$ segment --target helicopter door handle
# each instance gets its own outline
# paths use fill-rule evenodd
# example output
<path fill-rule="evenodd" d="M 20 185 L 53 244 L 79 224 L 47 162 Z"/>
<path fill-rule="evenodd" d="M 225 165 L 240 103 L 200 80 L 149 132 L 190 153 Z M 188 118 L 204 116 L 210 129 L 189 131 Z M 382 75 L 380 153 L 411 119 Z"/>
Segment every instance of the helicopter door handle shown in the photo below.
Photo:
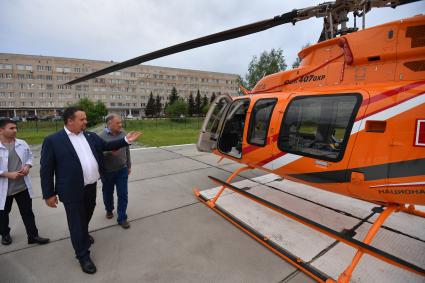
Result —
<path fill-rule="evenodd" d="M 352 171 L 351 174 L 351 182 L 355 184 L 359 184 L 363 183 L 365 179 L 364 177 L 364 173 L 360 172 Z"/>

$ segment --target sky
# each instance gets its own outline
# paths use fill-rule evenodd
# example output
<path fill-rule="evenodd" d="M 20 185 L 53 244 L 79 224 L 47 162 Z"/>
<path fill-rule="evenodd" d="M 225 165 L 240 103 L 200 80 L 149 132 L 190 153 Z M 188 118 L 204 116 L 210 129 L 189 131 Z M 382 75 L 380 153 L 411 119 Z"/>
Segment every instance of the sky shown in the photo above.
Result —
<path fill-rule="evenodd" d="M 295 9 L 316 5 L 325 1 L 306 0 L 300 1 L 266 0 L 259 1 L 245 0 L 170 0 L 164 1 L 156 0 L 0 0 L 0 53 L 8 53 L 65 57 L 120 62 L 166 47 L 203 36 L 274 17 Z M 301 47 L 308 43 L 316 43 L 322 28 L 322 19 L 310 18 L 295 25 L 289 24 L 280 26 L 248 36 L 187 51 L 144 63 L 150 65 L 238 74 L 244 77 L 247 72 L 249 62 L 264 51 L 281 48 L 289 67 L 294 62 Z M 401 6 L 396 9 L 388 8 L 374 9 L 366 15 L 366 27 L 425 13 L 425 1 L 418 2 Z"/>

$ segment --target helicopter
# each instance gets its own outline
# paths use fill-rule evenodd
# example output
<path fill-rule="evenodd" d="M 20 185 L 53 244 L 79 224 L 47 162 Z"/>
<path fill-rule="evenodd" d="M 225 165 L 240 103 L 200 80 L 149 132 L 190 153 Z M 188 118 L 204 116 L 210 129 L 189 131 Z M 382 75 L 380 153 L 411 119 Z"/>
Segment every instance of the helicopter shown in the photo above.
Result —
<path fill-rule="evenodd" d="M 161 57 L 262 31 L 282 24 L 291 24 L 314 17 L 323 18 L 323 28 L 318 42 L 300 51 L 299 56 L 302 60 L 298 68 L 266 76 L 259 81 L 251 91 L 241 86 L 242 96 L 232 97 L 225 95 L 218 96 L 212 104 L 202 126 L 197 144 L 198 151 L 209 152 L 245 165 L 234 171 L 225 181 L 209 176 L 215 182 L 222 187 L 212 199 L 205 199 L 196 188 L 194 192 L 199 200 L 283 258 L 319 282 L 349 282 L 353 272 L 363 255 L 367 254 L 403 269 L 425 276 L 425 269 L 370 245 L 373 239 L 387 218 L 395 212 L 403 212 L 425 218 L 425 212 L 416 209 L 416 205 L 425 205 L 425 14 L 364 29 L 365 15 L 373 8 L 395 7 L 417 1 L 353 0 L 337 0 L 301 9 L 296 9 L 273 18 L 202 37 L 156 51 L 125 61 L 76 79 L 66 84 L 74 84 Z M 353 234 L 336 231 L 233 186 L 230 182 L 240 173 L 251 169 L 260 169 L 315 188 L 358 199 L 379 205 L 375 212 L 379 214 L 362 242 L 354 239 Z M 275 211 L 356 249 L 356 254 L 336 281 L 304 262 L 299 258 L 276 248 L 266 239 L 256 235 L 241 223 L 236 221 L 216 204 L 224 189 L 229 189 Z M 363 20 L 363 29 L 347 26 L 349 12 Z"/>

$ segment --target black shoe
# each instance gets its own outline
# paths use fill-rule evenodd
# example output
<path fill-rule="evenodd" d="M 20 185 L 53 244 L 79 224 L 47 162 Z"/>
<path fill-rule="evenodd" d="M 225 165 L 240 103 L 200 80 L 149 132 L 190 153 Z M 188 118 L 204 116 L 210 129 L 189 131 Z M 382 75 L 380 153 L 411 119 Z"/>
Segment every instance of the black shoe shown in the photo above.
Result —
<path fill-rule="evenodd" d="M 12 243 L 12 239 L 10 235 L 11 234 L 7 234 L 7 235 L 2 236 L 2 241 L 0 242 L 4 245 L 10 245 Z"/>
<path fill-rule="evenodd" d="M 36 244 L 36 243 L 41 245 L 46 244 L 51 240 L 48 238 L 44 238 L 37 236 L 29 238 L 28 239 L 28 244 Z"/>
<path fill-rule="evenodd" d="M 96 273 L 97 270 L 96 267 L 92 261 L 89 256 L 88 256 L 84 258 L 79 260 L 80 264 L 81 267 L 83 272 L 90 274 L 92 274 Z"/>
<path fill-rule="evenodd" d="M 90 244 L 94 244 L 95 240 L 94 239 L 90 234 L 89 237 Z"/>

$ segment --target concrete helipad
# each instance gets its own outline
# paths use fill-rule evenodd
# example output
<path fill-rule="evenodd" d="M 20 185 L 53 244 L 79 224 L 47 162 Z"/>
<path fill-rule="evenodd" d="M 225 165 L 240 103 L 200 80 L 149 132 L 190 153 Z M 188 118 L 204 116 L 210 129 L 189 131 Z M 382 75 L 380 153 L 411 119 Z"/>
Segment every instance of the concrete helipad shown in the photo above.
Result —
<path fill-rule="evenodd" d="M 306 226 L 287 218 L 272 210 L 227 189 L 217 202 L 218 207 L 260 234 L 262 238 L 266 238 L 277 246 L 294 255 L 331 278 L 336 279 L 350 263 L 356 251 L 352 248 Z M 362 241 L 371 225 L 378 214 L 371 211 L 377 205 L 319 190 L 283 179 L 273 173 L 258 177 L 233 183 L 237 187 L 250 194 L 265 200 L 273 204 L 296 213 L 315 222 L 339 232 L 355 228 L 354 239 Z M 389 217 L 370 245 L 409 262 L 423 269 L 425 265 L 425 222 L 423 218 L 418 217 L 404 213 L 395 213 Z M 425 277 L 401 269 L 368 255 L 364 255 L 354 272 L 350 282 L 425 282 Z M 217 187 L 200 192 L 207 199 L 211 199 L 220 188 Z M 417 207 L 423 211 L 425 207 Z"/>
<path fill-rule="evenodd" d="M 70 243 L 65 214 L 62 204 L 57 209 L 47 208 L 41 197 L 38 172 L 39 152 L 34 150 L 36 158 L 31 174 L 37 197 L 32 203 L 40 235 L 51 238 L 52 242 L 46 246 L 28 245 L 23 225 L 15 202 L 11 215 L 11 223 L 13 243 L 9 246 L 0 246 L 0 282 L 294 282 L 314 282 L 311 279 L 277 256 L 196 200 L 192 192 L 193 187 L 199 187 L 205 195 L 211 194 L 216 185 L 207 178 L 208 174 L 224 180 L 239 165 L 226 159 L 217 164 L 218 156 L 197 152 L 194 145 L 132 149 L 133 168 L 129 184 L 129 203 L 128 212 L 131 228 L 127 231 L 117 225 L 115 219 L 107 220 L 104 216 L 104 210 L 99 183 L 97 205 L 90 227 L 95 243 L 92 248 L 92 257 L 99 271 L 93 275 L 82 273 Z M 235 180 L 236 184 L 290 209 L 302 208 L 305 214 L 337 229 L 351 227 L 370 214 L 371 205 L 318 191 L 304 190 L 292 183 L 285 183 L 273 175 L 265 175 L 260 171 L 244 172 Z M 352 250 L 337 244 L 321 257 L 316 254 L 335 242 L 304 227 L 287 226 L 288 221 L 265 212 L 233 194 L 228 192 L 219 202 L 239 217 L 282 245 L 289 245 L 295 253 L 335 279 Z M 402 254 L 423 268 L 425 264 L 425 228 L 423 219 L 414 221 L 408 216 L 398 214 L 388 222 L 392 228 L 377 235 L 385 240 L 380 248 L 391 251 L 411 247 Z M 423 278 L 403 274 L 393 267 L 381 266 L 372 259 L 366 259 L 365 265 L 375 265 L 393 275 L 388 282 L 424 282 Z M 385 282 L 376 277 L 365 281 L 361 275 L 355 277 L 355 282 Z M 358 237 L 363 235 L 369 223 L 364 223 L 359 229 Z M 335 212 L 340 208 L 348 209 L 351 216 Z M 398 234 L 396 241 L 391 240 L 391 233 Z M 334 209 L 323 208 L 333 205 Z M 284 192 L 289 190 L 292 196 Z"/>

